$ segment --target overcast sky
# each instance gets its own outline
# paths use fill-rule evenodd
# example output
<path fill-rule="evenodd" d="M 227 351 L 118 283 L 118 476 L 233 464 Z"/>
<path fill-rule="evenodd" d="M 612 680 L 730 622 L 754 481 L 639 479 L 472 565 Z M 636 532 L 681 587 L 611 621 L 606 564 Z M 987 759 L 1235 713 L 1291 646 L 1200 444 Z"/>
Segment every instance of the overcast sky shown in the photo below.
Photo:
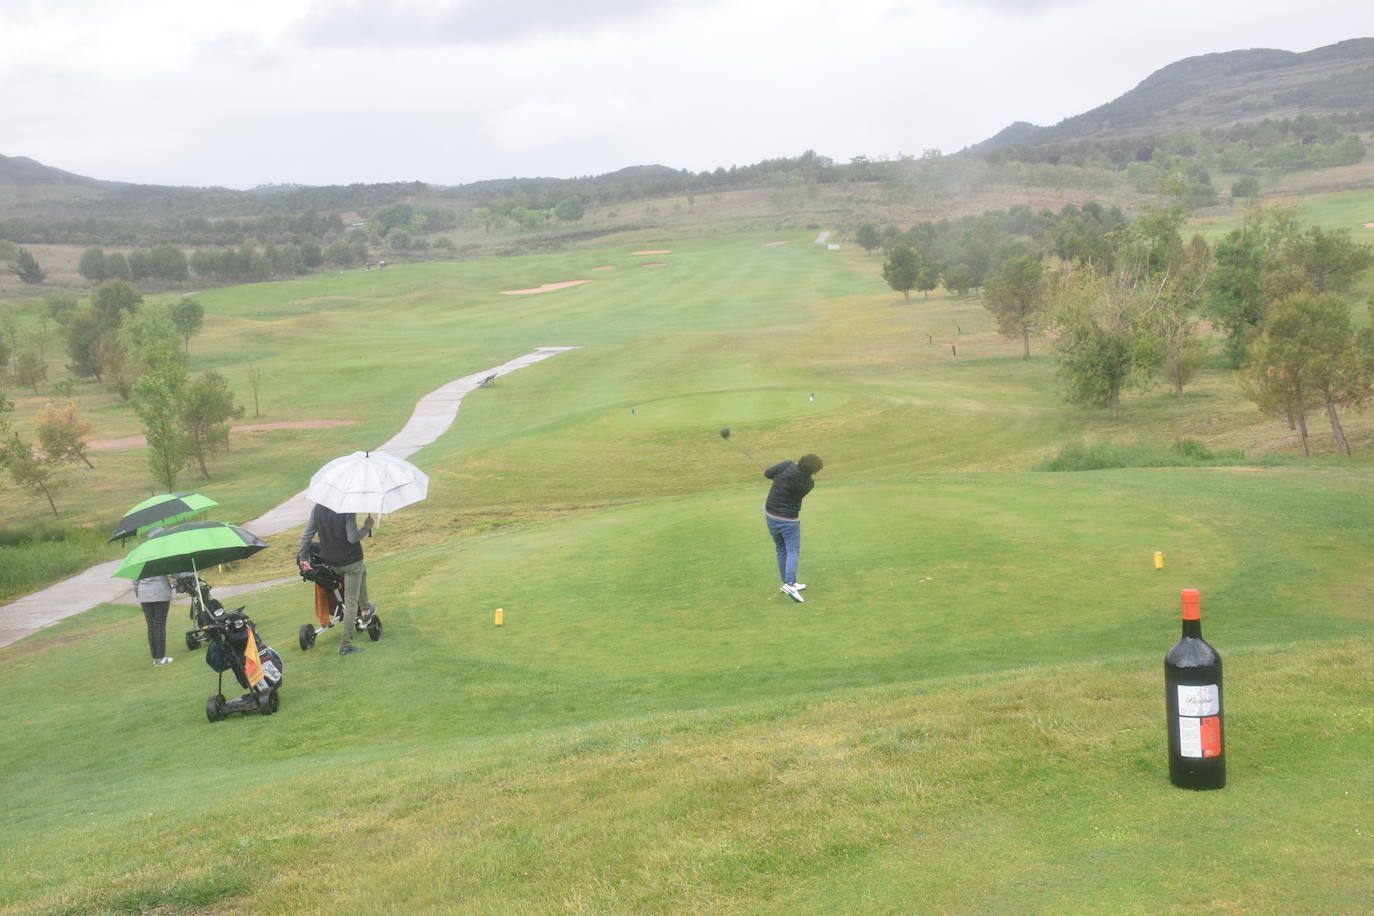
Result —
<path fill-rule="evenodd" d="M 132 182 L 245 188 L 268 183 L 326 184 L 409 180 L 453 185 L 490 178 L 594 175 L 641 163 L 700 171 L 814 150 L 839 161 L 961 149 L 1020 119 L 1046 125 L 1113 100 L 1168 63 L 1197 54 L 1256 47 L 1302 51 L 1374 33 L 1374 4 L 1366 0 L 825 0 L 130 0 L 0 0 L 0 82 L 7 96 L 0 117 L 0 151 L 92 177 Z"/>

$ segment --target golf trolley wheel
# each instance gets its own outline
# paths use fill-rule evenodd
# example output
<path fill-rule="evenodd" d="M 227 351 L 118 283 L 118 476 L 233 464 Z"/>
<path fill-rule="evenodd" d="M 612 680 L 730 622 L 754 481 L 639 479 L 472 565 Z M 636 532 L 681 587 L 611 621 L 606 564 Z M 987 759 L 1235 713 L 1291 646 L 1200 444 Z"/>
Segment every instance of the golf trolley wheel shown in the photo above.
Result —
<path fill-rule="evenodd" d="M 273 714 L 278 710 L 280 703 L 278 691 L 274 688 L 269 694 L 267 699 L 260 701 L 259 711 L 264 716 Z"/>
<path fill-rule="evenodd" d="M 224 696 L 218 694 L 207 697 L 206 704 L 206 709 L 207 719 L 212 723 L 219 721 L 227 717 L 225 710 L 226 702 Z"/>
<path fill-rule="evenodd" d="M 316 634 L 314 628 L 309 624 L 303 624 L 298 632 L 298 642 L 302 651 L 307 651 L 313 646 L 316 640 Z"/>
<path fill-rule="evenodd" d="M 197 631 L 187 631 L 185 638 L 186 644 L 188 649 L 193 651 L 199 647 L 200 643 L 198 636 Z"/>
<path fill-rule="evenodd" d="M 383 627 L 379 617 L 374 613 L 367 625 L 366 630 L 371 641 L 377 641 L 382 637 L 383 631 Z"/>

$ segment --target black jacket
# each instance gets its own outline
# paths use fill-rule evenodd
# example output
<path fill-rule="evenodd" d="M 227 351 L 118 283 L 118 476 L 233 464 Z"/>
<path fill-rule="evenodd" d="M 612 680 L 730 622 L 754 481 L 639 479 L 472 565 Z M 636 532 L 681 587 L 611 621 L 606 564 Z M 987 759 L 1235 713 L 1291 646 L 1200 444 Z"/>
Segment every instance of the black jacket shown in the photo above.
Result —
<path fill-rule="evenodd" d="M 765 504 L 765 510 L 768 514 L 785 519 L 795 519 L 799 517 L 803 498 L 814 488 L 814 479 L 803 471 L 795 462 L 788 460 L 774 465 L 763 472 L 765 477 L 773 481 L 772 485 Z"/>
<path fill-rule="evenodd" d="M 308 545 L 313 535 L 318 534 L 320 546 L 320 557 L 327 564 L 336 568 L 352 564 L 363 560 L 363 549 L 359 542 L 367 530 L 356 528 L 356 515 L 352 513 L 338 513 L 318 503 L 313 509 L 302 536 L 298 558 L 303 559 L 307 558 Z"/>

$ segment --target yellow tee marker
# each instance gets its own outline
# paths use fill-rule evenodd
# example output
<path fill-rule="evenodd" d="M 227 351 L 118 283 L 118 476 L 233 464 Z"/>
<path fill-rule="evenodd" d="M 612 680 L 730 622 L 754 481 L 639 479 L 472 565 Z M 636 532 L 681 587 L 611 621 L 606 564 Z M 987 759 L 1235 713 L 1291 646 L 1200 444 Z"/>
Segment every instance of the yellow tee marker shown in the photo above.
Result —
<path fill-rule="evenodd" d="M 1161 551 L 1156 551 L 1154 554 L 1154 565 L 1156 569 L 1163 569 L 1164 565 L 1163 555 Z"/>
<path fill-rule="evenodd" d="M 498 627 L 503 626 L 504 622 L 504 612 L 503 608 L 497 608 L 494 613 L 494 624 Z"/>

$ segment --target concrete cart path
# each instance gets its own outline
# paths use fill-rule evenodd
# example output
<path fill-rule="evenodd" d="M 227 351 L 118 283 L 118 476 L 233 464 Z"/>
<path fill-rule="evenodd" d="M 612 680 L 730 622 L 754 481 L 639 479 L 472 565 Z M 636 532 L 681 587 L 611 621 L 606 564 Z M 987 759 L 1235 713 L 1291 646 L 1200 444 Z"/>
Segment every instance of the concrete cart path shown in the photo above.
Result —
<path fill-rule="evenodd" d="M 0 648 L 58 621 L 103 603 L 135 604 L 131 580 L 111 578 L 121 560 L 113 560 L 90 568 L 72 577 L 0 607 Z M 496 367 L 462 377 L 437 389 L 419 400 L 410 418 L 399 432 L 377 449 L 404 459 L 434 441 L 448 429 L 455 420 L 462 398 L 487 381 L 577 347 L 539 347 L 532 352 Z M 303 491 L 242 526 L 261 537 L 279 534 L 305 522 L 312 508 Z M 278 580 L 215 590 L 218 597 L 239 594 L 293 580 Z"/>

